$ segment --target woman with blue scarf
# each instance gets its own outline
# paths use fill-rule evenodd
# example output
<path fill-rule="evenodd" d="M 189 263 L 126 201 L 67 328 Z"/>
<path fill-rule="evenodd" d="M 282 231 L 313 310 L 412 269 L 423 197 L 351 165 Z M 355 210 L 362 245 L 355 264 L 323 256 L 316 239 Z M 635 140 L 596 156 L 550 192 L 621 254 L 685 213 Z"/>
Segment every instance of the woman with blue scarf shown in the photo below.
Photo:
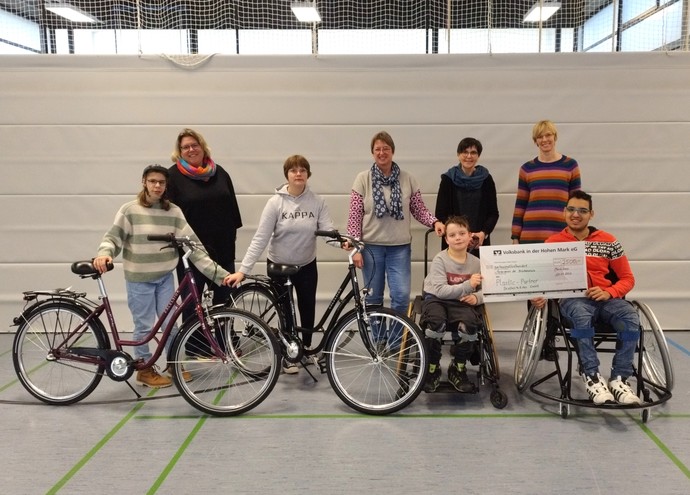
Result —
<path fill-rule="evenodd" d="M 418 183 L 414 177 L 401 169 L 393 160 L 395 145 L 391 136 L 383 130 L 371 139 L 371 151 L 374 161 L 371 167 L 356 176 L 351 192 L 347 233 L 366 242 L 365 252 L 356 255 L 353 260 L 358 268 L 362 268 L 365 281 L 371 290 L 366 299 L 367 304 L 380 305 L 384 300 L 384 285 L 388 283 L 392 308 L 402 314 L 407 314 L 411 288 L 411 218 L 428 227 L 433 227 L 439 236 L 443 235 L 445 227 L 425 206 Z M 385 337 L 391 347 L 399 345 L 398 334 Z M 374 336 L 380 344 L 384 344 L 382 336 Z"/>
<path fill-rule="evenodd" d="M 471 250 L 472 254 L 479 256 L 479 245 L 490 245 L 490 236 L 497 223 L 499 216 L 496 188 L 493 178 L 484 166 L 477 164 L 483 149 L 480 141 L 471 137 L 466 137 L 460 141 L 457 149 L 458 165 L 454 166 L 442 175 L 437 197 L 435 216 L 440 220 L 445 222 L 452 215 L 463 215 L 468 218 L 471 232 L 474 238 L 473 246 Z M 442 247 L 444 250 L 447 246 L 443 240 Z"/>

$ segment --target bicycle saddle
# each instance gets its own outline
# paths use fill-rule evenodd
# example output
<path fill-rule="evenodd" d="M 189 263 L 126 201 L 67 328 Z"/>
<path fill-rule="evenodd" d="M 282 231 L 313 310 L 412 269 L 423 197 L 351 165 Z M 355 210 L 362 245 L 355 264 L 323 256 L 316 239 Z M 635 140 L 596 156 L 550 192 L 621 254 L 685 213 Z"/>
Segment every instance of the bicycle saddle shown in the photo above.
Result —
<path fill-rule="evenodd" d="M 75 274 L 85 276 L 90 276 L 98 274 L 98 271 L 94 267 L 92 261 L 94 260 L 85 260 L 83 261 L 79 261 L 72 263 L 71 267 L 71 271 Z M 112 263 L 107 263 L 107 271 L 112 270 L 114 266 Z"/>
<path fill-rule="evenodd" d="M 298 265 L 288 265 L 273 263 L 267 264 L 267 274 L 272 277 L 277 276 L 281 276 L 286 277 L 294 275 L 302 268 Z"/>

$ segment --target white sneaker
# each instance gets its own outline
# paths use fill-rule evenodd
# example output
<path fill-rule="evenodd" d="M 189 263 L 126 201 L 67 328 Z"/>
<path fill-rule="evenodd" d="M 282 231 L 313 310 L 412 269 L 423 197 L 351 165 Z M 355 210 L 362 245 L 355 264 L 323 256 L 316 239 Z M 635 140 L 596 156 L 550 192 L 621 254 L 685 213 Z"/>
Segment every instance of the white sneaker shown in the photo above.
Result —
<path fill-rule="evenodd" d="M 615 402 L 614 397 L 608 388 L 605 382 L 599 373 L 593 376 L 588 376 L 584 374 L 582 376 L 586 386 L 587 391 L 591 400 L 598 405 Z"/>
<path fill-rule="evenodd" d="M 283 372 L 287 374 L 295 374 L 299 372 L 299 369 L 297 364 L 296 363 L 292 363 L 286 360 L 283 360 L 282 364 Z"/>
<path fill-rule="evenodd" d="M 608 386 L 616 401 L 620 404 L 632 405 L 633 404 L 639 405 L 643 402 L 635 393 L 625 379 L 618 375 L 615 379 L 611 379 Z"/>

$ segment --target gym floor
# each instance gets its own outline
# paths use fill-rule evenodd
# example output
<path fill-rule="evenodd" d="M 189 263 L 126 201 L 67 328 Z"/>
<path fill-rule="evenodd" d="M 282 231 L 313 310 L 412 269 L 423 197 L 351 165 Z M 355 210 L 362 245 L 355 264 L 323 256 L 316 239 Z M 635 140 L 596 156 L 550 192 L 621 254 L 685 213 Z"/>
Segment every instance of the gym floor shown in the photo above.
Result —
<path fill-rule="evenodd" d="M 642 423 L 640 409 L 619 410 L 572 407 L 566 420 L 560 417 L 558 403 L 516 390 L 512 375 L 519 332 L 496 332 L 495 339 L 501 370 L 500 385 L 509 398 L 505 409 L 494 409 L 489 398 L 490 386 L 482 386 L 476 395 L 444 391 L 421 395 L 399 414 L 378 417 L 359 414 L 344 405 L 332 390 L 325 375 L 318 375 L 316 383 L 303 368 L 297 375 L 282 375 L 272 394 L 256 408 L 243 416 L 224 418 L 203 416 L 170 388 L 154 391 L 133 385 L 142 396 L 140 400 L 126 384 L 104 379 L 94 393 L 81 403 L 63 407 L 42 405 L 25 391 L 14 375 L 11 351 L 13 334 L 0 334 L 0 466 L 0 494 L 64 493 L 69 494 L 103 493 L 166 494 L 216 493 L 249 494 L 295 493 L 348 494 L 352 493 L 575 494 L 661 493 L 665 495 L 690 493 L 690 331 L 666 332 L 675 376 L 674 396 L 664 404 L 650 408 L 648 422 Z M 542 375 L 554 368 L 552 363 L 541 361 L 535 375 Z M 584 390 L 579 379 L 574 385 L 574 395 Z M 604 356 L 602 372 L 610 365 Z"/>

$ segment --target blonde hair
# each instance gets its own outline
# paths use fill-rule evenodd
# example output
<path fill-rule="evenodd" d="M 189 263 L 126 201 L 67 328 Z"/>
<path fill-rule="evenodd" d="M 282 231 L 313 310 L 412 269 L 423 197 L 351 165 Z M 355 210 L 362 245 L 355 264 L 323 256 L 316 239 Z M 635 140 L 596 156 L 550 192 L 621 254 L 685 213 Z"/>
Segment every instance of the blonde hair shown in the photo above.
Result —
<path fill-rule="evenodd" d="M 172 162 L 177 162 L 181 157 L 181 142 L 184 137 L 190 137 L 196 140 L 201 147 L 204 153 L 204 158 L 210 157 L 211 153 L 210 149 L 206 141 L 201 133 L 189 128 L 184 128 L 178 135 L 176 140 L 175 147 L 172 152 L 171 157 Z"/>
<path fill-rule="evenodd" d="M 534 142 L 536 142 L 537 138 L 547 133 L 551 133 L 554 135 L 554 139 L 557 140 L 558 134 L 556 126 L 552 121 L 548 120 L 543 120 L 536 123 L 533 128 L 532 133 L 532 137 Z"/>

